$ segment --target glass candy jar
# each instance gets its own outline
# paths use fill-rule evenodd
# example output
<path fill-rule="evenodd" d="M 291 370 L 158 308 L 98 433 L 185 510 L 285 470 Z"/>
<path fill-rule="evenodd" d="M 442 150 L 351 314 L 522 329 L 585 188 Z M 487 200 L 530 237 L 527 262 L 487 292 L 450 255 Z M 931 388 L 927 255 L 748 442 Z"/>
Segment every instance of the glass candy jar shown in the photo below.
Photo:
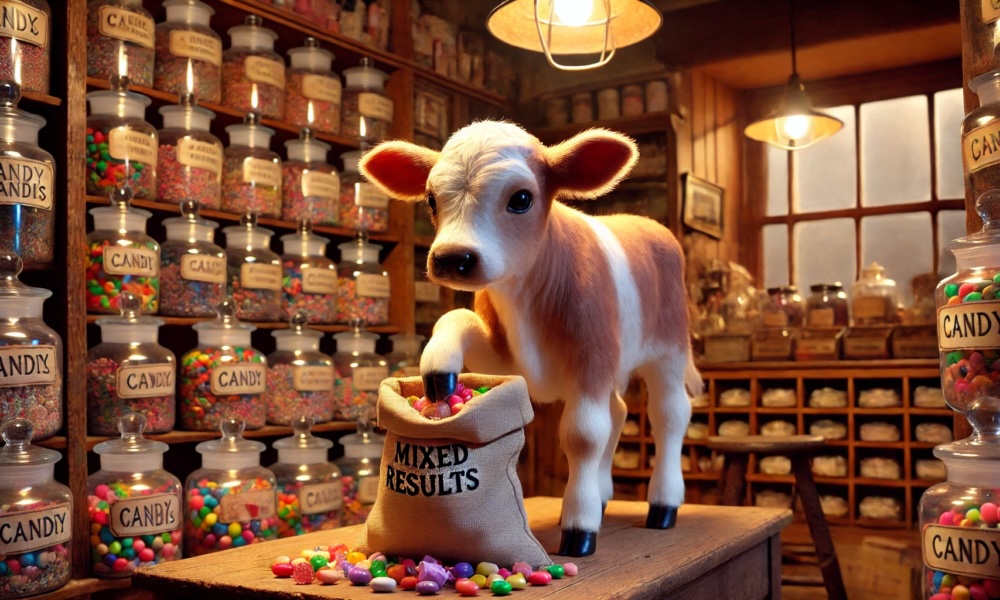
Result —
<path fill-rule="evenodd" d="M 152 102 L 148 97 L 127 91 L 127 82 L 120 78 L 116 84 L 118 89 L 94 91 L 87 94 L 90 111 L 87 121 L 86 169 L 87 173 L 86 189 L 88 194 L 104 196 L 122 186 L 130 185 L 135 198 L 154 200 L 157 192 L 156 172 L 158 143 L 156 129 L 144 119 L 145 108 Z"/>
<path fill-rule="evenodd" d="M 257 328 L 236 320 L 234 304 L 228 299 L 219 304 L 216 319 L 199 322 L 192 327 L 198 333 L 198 346 L 182 356 L 179 374 L 179 406 L 182 428 L 191 431 L 211 431 L 219 427 L 220 422 L 227 417 L 239 418 L 247 429 L 259 429 L 265 425 L 266 415 L 265 393 L 267 378 L 266 357 L 251 346 L 251 332 Z"/>
<path fill-rule="evenodd" d="M 58 334 L 43 322 L 43 302 L 53 294 L 49 290 L 26 286 L 17 278 L 21 270 L 21 261 L 17 255 L 9 252 L 0 252 L 0 423 L 14 418 L 26 418 L 32 422 L 36 440 L 48 439 L 61 428 L 63 419 L 62 396 L 63 383 L 62 360 L 62 341 Z"/>
<path fill-rule="evenodd" d="M 195 448 L 202 456 L 202 467 L 191 473 L 185 481 L 184 543 L 186 556 L 197 556 L 271 540 L 277 539 L 278 521 L 276 513 L 276 481 L 273 473 L 260 465 L 260 453 L 267 449 L 263 443 L 242 438 L 244 423 L 240 419 L 226 418 L 220 422 L 221 438 L 200 443 Z"/>
<path fill-rule="evenodd" d="M 155 27 L 155 89 L 179 95 L 190 93 L 200 102 L 220 103 L 221 99 L 221 84 L 222 46 L 221 37 L 210 27 L 210 20 L 215 11 L 208 5 L 198 0 L 164 0 L 163 5 L 166 12 L 166 20 Z"/>
<path fill-rule="evenodd" d="M 805 322 L 808 327 L 845 327 L 849 325 L 849 304 L 847 295 L 841 283 L 837 282 L 832 284 L 815 284 L 810 287 L 811 294 L 808 299 L 806 305 Z"/>
<path fill-rule="evenodd" d="M 16 108 L 22 93 L 16 84 L 0 82 L 0 169 L 4 175 L 0 190 L 0 249 L 18 253 L 27 269 L 45 267 L 53 261 L 55 228 L 54 204 L 55 190 L 55 166 L 53 156 L 38 146 L 38 134 L 47 122 L 43 117 Z"/>
<path fill-rule="evenodd" d="M 804 318 L 804 303 L 795 286 L 780 286 L 767 289 L 768 300 L 760 310 L 761 322 L 764 328 L 797 328 L 802 326 Z"/>
<path fill-rule="evenodd" d="M 385 440 L 384 436 L 375 434 L 367 421 L 358 421 L 358 433 L 342 436 L 339 441 L 344 446 L 344 455 L 333 463 L 341 470 L 343 494 L 343 515 L 341 521 L 342 527 L 364 523 L 374 504 L 378 493 L 381 459 Z"/>
<path fill-rule="evenodd" d="M 247 115 L 244 123 L 225 127 L 231 141 L 224 154 L 222 207 L 225 211 L 239 213 L 254 212 L 263 216 L 277 218 L 281 217 L 282 193 L 282 172 L 280 156 L 268 148 L 275 130 L 260 125 L 256 115 L 252 113 Z"/>
<path fill-rule="evenodd" d="M 332 358 L 318 350 L 322 334 L 306 327 L 306 317 L 299 313 L 290 320 L 290 328 L 272 331 L 277 350 L 268 357 L 267 423 L 275 425 L 290 425 L 299 415 L 304 415 L 316 422 L 327 422 L 333 418 L 334 367 Z"/>
<path fill-rule="evenodd" d="M 185 200 L 181 202 L 181 217 L 165 219 L 163 225 L 166 231 L 166 240 L 161 247 L 161 286 L 160 313 L 167 316 L 188 317 L 214 317 L 216 306 L 226 297 L 227 267 L 225 251 L 214 243 L 214 231 L 218 227 L 217 223 L 200 218 L 198 201 Z"/>
<path fill-rule="evenodd" d="M 330 51 L 320 48 L 318 40 L 307 36 L 302 47 L 293 48 L 288 51 L 290 63 L 287 80 L 287 91 L 285 121 L 298 127 L 307 127 L 324 133 L 339 134 L 341 125 L 341 106 L 342 86 L 340 78 L 331 69 L 334 56 Z"/>
<path fill-rule="evenodd" d="M 0 544 L 5 560 L 0 563 L 0 587 L 4 598 L 17 598 L 41 594 L 62 587 L 71 577 L 71 542 L 73 525 L 72 496 L 70 488 L 54 480 L 54 466 L 61 458 L 60 452 L 30 445 L 33 434 L 31 421 L 23 419 L 14 419 L 5 422 L 0 430 L 6 445 L 0 449 L 0 530 L 11 531 L 42 532 L 38 535 L 14 536 L 10 543 Z"/>
<path fill-rule="evenodd" d="M 256 216 L 251 214 L 243 217 L 239 226 L 232 226 L 222 229 L 227 239 L 226 253 L 227 259 L 227 292 L 235 302 L 240 319 L 252 321 L 278 321 L 281 313 L 283 275 L 280 256 L 268 249 L 273 231 L 256 226 Z"/>
<path fill-rule="evenodd" d="M 344 70 L 346 82 L 342 96 L 341 119 L 341 136 L 356 139 L 372 144 L 388 139 L 390 135 L 394 112 L 394 102 L 386 96 L 383 88 L 388 74 L 374 68 L 371 58 L 361 58 L 360 66 Z"/>
<path fill-rule="evenodd" d="M 388 274 L 379 263 L 379 252 L 383 247 L 368 243 L 362 234 L 356 241 L 338 245 L 341 255 L 341 259 L 337 266 L 338 272 L 336 322 L 345 323 L 353 319 L 362 319 L 366 325 L 385 325 L 388 321 L 388 312 L 390 289 L 390 280 Z"/>
<path fill-rule="evenodd" d="M 433 326 L 442 315 L 444 311 L 442 303 L 442 288 L 428 279 L 427 275 L 428 253 L 426 249 L 414 248 L 414 266 L 415 280 L 414 284 L 415 320 L 418 330 L 424 330 Z"/>
<path fill-rule="evenodd" d="M 230 28 L 228 32 L 231 41 L 230 46 L 222 55 L 222 104 L 243 113 L 257 112 L 264 117 L 280 120 L 284 117 L 286 80 L 284 59 L 274 51 L 274 43 L 278 36 L 275 32 L 262 26 L 262 20 L 257 15 L 247 15 L 243 25 Z"/>
<path fill-rule="evenodd" d="M 862 270 L 862 276 L 852 285 L 851 296 L 851 314 L 854 326 L 875 326 L 893 324 L 898 320 L 898 301 L 895 281 L 885 277 L 885 268 L 874 262 Z"/>
<path fill-rule="evenodd" d="M 160 246 L 145 230 L 146 221 L 152 216 L 150 212 L 130 207 L 131 191 L 126 187 L 111 196 L 111 206 L 95 207 L 88 212 L 93 216 L 94 231 L 87 235 L 88 250 L 86 263 L 87 287 L 86 297 L 88 313 L 119 314 L 118 297 L 124 292 L 129 292 L 142 299 L 142 312 L 152 314 L 157 312 L 159 304 Z"/>
<path fill-rule="evenodd" d="M 372 184 L 364 180 L 358 171 L 358 163 L 362 155 L 362 151 L 351 151 L 341 155 L 344 167 L 341 179 L 339 210 L 339 219 L 341 227 L 372 232 L 384 232 L 388 230 L 389 222 L 389 198 Z"/>
<path fill-rule="evenodd" d="M 284 251 L 282 258 L 283 278 L 282 311 L 285 319 L 289 319 L 298 314 L 304 314 L 310 323 L 334 323 L 338 277 L 337 269 L 333 261 L 324 256 L 328 240 L 312 233 L 311 222 L 301 220 L 298 232 L 282 236 Z"/>
<path fill-rule="evenodd" d="M 119 429 L 119 421 L 125 414 L 136 413 L 142 416 L 151 433 L 164 433 L 173 430 L 175 422 L 175 385 L 176 359 L 172 352 L 158 343 L 159 327 L 164 323 L 163 319 L 140 316 L 140 299 L 127 293 L 121 296 L 121 316 L 100 318 L 97 323 L 101 331 L 101 342 L 89 350 L 87 356 L 87 370 L 88 434 L 98 436 L 114 435 Z"/>
<path fill-rule="evenodd" d="M 51 11 L 47 0 L 15 0 L 7 3 L 5 14 L 8 10 L 13 18 L 5 19 L 0 29 L 0 81 L 15 82 L 27 91 L 48 94 L 50 89 L 51 31 Z"/>
<path fill-rule="evenodd" d="M 389 337 L 392 344 L 392 352 L 386 355 L 389 377 L 407 377 L 420 375 L 420 361 L 423 342 L 427 339 L 422 335 L 405 334 L 397 334 Z"/>
<path fill-rule="evenodd" d="M 155 25 L 152 16 L 143 6 L 142 0 L 91 0 L 87 6 L 87 76 L 105 80 L 114 75 L 127 75 L 134 85 L 152 87 L 154 82 L 155 38 Z"/>
<path fill-rule="evenodd" d="M 973 195 L 977 198 L 989 190 L 1000 187 L 1000 153 L 997 140 L 1000 135 L 1000 69 L 994 69 L 976 77 L 969 84 L 969 89 L 978 94 L 980 106 L 970 111 L 963 121 L 961 126 L 963 166 L 967 184 L 971 186 Z"/>
<path fill-rule="evenodd" d="M 163 118 L 164 128 L 158 131 L 157 198 L 160 202 L 176 204 L 191 199 L 197 201 L 206 208 L 221 209 L 221 183 L 224 155 L 223 145 L 220 140 L 208 130 L 215 115 L 212 111 L 195 106 L 193 96 L 187 95 L 181 97 L 181 104 L 161 107 L 159 111 Z"/>
<path fill-rule="evenodd" d="M 309 219 L 316 223 L 334 225 L 339 223 L 340 178 L 335 168 L 327 162 L 327 155 L 331 146 L 314 139 L 309 129 L 302 129 L 300 139 L 285 141 L 288 160 L 283 163 L 283 196 L 282 219 L 293 221 Z"/>
<path fill-rule="evenodd" d="M 278 455 L 278 461 L 270 467 L 277 479 L 277 491 L 278 536 L 283 538 L 340 527 L 343 501 L 342 476 L 340 469 L 328 460 L 328 450 L 334 445 L 331 441 L 311 435 L 312 418 L 301 416 L 292 423 L 293 436 L 277 440 L 273 445 Z"/>
<path fill-rule="evenodd" d="M 95 445 L 94 452 L 100 456 L 100 469 L 88 477 L 88 511 L 91 528 L 91 573 L 100 578 L 129 578 L 135 569 L 180 559 L 183 522 L 182 496 L 183 490 L 179 479 L 163 469 L 163 455 L 169 448 L 167 444 L 142 438 L 147 421 L 140 413 L 125 413 L 118 424 L 121 437 Z"/>
<path fill-rule="evenodd" d="M 334 420 L 349 421 L 367 418 L 374 409 L 380 384 L 388 375 L 388 366 L 386 360 L 374 352 L 378 335 L 366 331 L 360 321 L 353 321 L 351 331 L 338 333 L 333 336 L 336 342 L 336 351 L 333 356 L 336 373 L 334 387 Z"/>

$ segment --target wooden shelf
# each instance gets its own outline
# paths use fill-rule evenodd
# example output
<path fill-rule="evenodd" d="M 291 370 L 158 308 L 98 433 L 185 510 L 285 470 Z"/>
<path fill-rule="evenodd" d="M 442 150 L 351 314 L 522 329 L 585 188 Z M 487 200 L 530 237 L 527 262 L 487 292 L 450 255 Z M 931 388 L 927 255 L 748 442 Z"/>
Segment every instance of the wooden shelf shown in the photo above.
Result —
<path fill-rule="evenodd" d="M 682 475 L 685 480 L 705 481 L 717 481 L 720 476 L 720 472 L 686 472 Z"/>
<path fill-rule="evenodd" d="M 531 132 L 543 142 L 548 143 L 561 141 L 567 139 L 580 132 L 593 127 L 602 127 L 632 135 L 637 135 L 649 133 L 666 133 L 670 128 L 671 113 L 667 112 L 658 112 L 645 114 L 633 117 L 623 117 L 616 119 L 596 121 L 584 123 L 575 123 L 554 127 L 533 128 Z"/>
<path fill-rule="evenodd" d="M 65 436 L 61 435 L 57 435 L 42 441 L 33 441 L 32 443 L 35 445 L 53 449 L 57 449 L 61 450 L 67 448 L 67 440 Z"/>
<path fill-rule="evenodd" d="M 957 413 L 951 409 L 946 407 L 944 408 L 929 408 L 911 407 L 907 412 L 912 415 L 952 417 Z"/>
<path fill-rule="evenodd" d="M 821 371 L 834 369 L 847 371 L 868 370 L 889 370 L 899 368 L 911 369 L 924 368 L 939 371 L 939 359 L 886 359 L 884 360 L 864 360 L 810 361 L 770 361 L 748 362 L 718 363 L 707 363 L 700 361 L 696 364 L 700 371 L 710 373 L 731 371 L 744 372 L 748 371 L 783 370 L 791 371 L 789 375 L 784 376 L 778 375 L 774 378 L 793 378 L 803 376 L 811 378 L 823 378 Z M 808 372 L 816 371 L 815 375 Z"/>
<path fill-rule="evenodd" d="M 34 600 L 68 600 L 72 598 L 77 598 L 104 591 L 125 589 L 131 587 L 131 579 L 107 579 L 88 578 L 84 579 L 72 579 L 64 586 L 49 593 L 33 596 Z"/>
<path fill-rule="evenodd" d="M 909 445 L 905 442 L 882 442 L 864 441 L 858 440 L 853 443 L 854 447 L 859 448 L 874 448 L 897 449 L 904 449 Z"/>
<path fill-rule="evenodd" d="M 214 318 L 178 317 L 167 317 L 156 315 L 151 315 L 163 320 L 166 326 L 189 326 L 200 322 L 212 320 Z M 350 331 L 350 325 L 334 324 L 310 324 L 309 328 L 322 332 L 331 333 Z M 383 326 L 369 326 L 365 329 L 370 332 L 382 335 L 390 335 L 400 333 L 403 328 L 392 325 L 385 325 Z M 258 322 L 246 321 L 246 323 L 265 330 L 284 329 L 288 327 L 288 322 Z M 94 324 L 100 319 L 115 315 L 102 315 L 88 314 L 86 320 L 88 324 Z"/>
<path fill-rule="evenodd" d="M 145 438 L 170 444 L 193 443 L 219 438 L 220 432 L 202 431 L 185 431 L 176 430 L 161 434 L 145 434 Z M 261 429 L 244 431 L 243 438 L 270 438 L 287 436 L 292 434 L 291 427 L 267 425 Z M 312 433 L 333 432 L 343 432 L 356 431 L 356 422 L 333 421 L 326 423 L 318 424 L 312 427 Z M 86 444 L 88 450 L 92 450 L 98 443 L 112 439 L 112 437 L 87 435 Z"/>
<path fill-rule="evenodd" d="M 652 469 L 626 469 L 612 468 L 612 477 L 633 478 L 649 478 L 652 474 Z"/>
<path fill-rule="evenodd" d="M 856 486 L 882 487 L 901 488 L 906 488 L 910 483 L 904 479 L 895 480 L 891 479 L 856 477 L 852 480 Z"/>
<path fill-rule="evenodd" d="M 40 93 L 22 90 L 22 101 L 26 100 L 30 102 L 35 102 L 55 106 L 60 106 L 63 104 L 63 100 L 58 97 Z"/>
<path fill-rule="evenodd" d="M 422 236 L 418 235 L 414 237 L 414 245 L 422 248 L 429 249 L 433 243 L 435 237 L 431 236 Z"/>

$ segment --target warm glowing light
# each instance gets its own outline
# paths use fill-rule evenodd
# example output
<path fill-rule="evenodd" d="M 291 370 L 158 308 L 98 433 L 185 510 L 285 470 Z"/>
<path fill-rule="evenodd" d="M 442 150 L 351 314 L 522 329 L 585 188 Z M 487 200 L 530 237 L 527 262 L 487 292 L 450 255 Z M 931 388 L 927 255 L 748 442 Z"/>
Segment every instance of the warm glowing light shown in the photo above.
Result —
<path fill-rule="evenodd" d="M 14 38 L 10 38 L 10 56 L 15 57 L 13 77 L 15 82 L 21 85 L 22 81 L 22 61 L 20 55 L 20 51 L 18 47 L 18 40 Z"/>
<path fill-rule="evenodd" d="M 554 4 L 554 12 L 560 23 L 569 26 L 580 26 L 588 22 L 593 12 L 593 0 L 553 0 Z"/>
<path fill-rule="evenodd" d="M 186 81 L 186 89 L 189 94 L 194 94 L 194 79 L 192 63 L 190 60 L 187 64 Z"/>
<path fill-rule="evenodd" d="M 120 76 L 127 76 L 128 66 L 128 61 L 127 56 L 125 52 L 125 48 L 124 44 L 119 45 L 118 60 L 118 72 Z"/>
<path fill-rule="evenodd" d="M 808 116 L 802 115 L 791 115 L 787 117 L 777 119 L 776 124 L 779 130 L 779 135 L 791 140 L 799 140 L 809 135 L 811 128 L 811 121 Z"/>
<path fill-rule="evenodd" d="M 367 134 L 366 128 L 365 117 L 360 115 L 359 120 L 359 134 L 362 139 L 366 138 Z"/>
<path fill-rule="evenodd" d="M 310 124 L 314 123 L 314 105 L 310 100 L 307 107 L 307 122 Z"/>
<path fill-rule="evenodd" d="M 252 86 L 250 103 L 253 111 L 256 111 L 258 104 L 258 91 L 257 84 L 253 82 Z"/>

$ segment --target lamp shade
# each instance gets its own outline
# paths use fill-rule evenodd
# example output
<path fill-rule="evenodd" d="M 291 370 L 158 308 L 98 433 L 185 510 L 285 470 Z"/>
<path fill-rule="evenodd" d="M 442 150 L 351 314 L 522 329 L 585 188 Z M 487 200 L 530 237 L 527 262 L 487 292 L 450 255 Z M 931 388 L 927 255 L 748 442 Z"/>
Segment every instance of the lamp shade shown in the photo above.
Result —
<path fill-rule="evenodd" d="M 551 14 L 551 40 L 548 44 L 550 54 L 562 55 L 602 53 L 631 45 L 649 37 L 658 30 L 662 22 L 661 13 L 644 0 L 506 0 L 492 11 L 487 22 L 487 29 L 498 39 L 513 46 L 537 52 L 544 52 L 540 36 L 548 34 Z M 608 28 L 607 6 L 610 6 L 610 32 Z M 536 25 L 536 3 L 538 20 Z"/>
<path fill-rule="evenodd" d="M 805 148 L 837 133 L 843 126 L 843 122 L 832 116 L 815 111 L 812 107 L 797 74 L 793 74 L 786 86 L 784 97 L 777 111 L 765 118 L 753 122 L 745 128 L 744 133 L 749 138 L 788 150 L 795 150 Z"/>

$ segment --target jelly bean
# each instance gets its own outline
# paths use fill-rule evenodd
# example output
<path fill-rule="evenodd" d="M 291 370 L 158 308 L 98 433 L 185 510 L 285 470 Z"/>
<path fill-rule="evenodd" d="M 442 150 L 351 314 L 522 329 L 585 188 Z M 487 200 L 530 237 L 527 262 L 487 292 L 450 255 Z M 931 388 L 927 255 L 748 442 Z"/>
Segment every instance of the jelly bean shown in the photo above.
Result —
<path fill-rule="evenodd" d="M 989 596 L 986 591 L 984 586 L 979 583 L 973 583 L 968 586 L 971 600 L 989 600 Z"/>
<path fill-rule="evenodd" d="M 950 298 L 957 295 L 959 288 L 957 284 L 952 283 L 946 285 L 944 289 L 945 295 Z"/>
<path fill-rule="evenodd" d="M 367 586 L 373 579 L 371 572 L 367 568 L 355 566 L 351 567 L 347 575 L 352 584 L 358 586 Z"/>
<path fill-rule="evenodd" d="M 487 577 L 481 574 L 475 574 L 469 579 L 476 583 L 478 587 L 485 589 L 486 585 Z"/>
<path fill-rule="evenodd" d="M 501 578 L 505 579 L 510 576 L 512 572 L 506 568 L 500 568 L 498 572 L 498 574 Z"/>
<path fill-rule="evenodd" d="M 511 584 L 506 581 L 501 580 L 497 581 L 494 581 L 490 588 L 493 594 L 500 596 L 505 596 L 511 593 L 513 588 Z"/>
<path fill-rule="evenodd" d="M 971 283 L 964 283 L 959 287 L 958 296 L 964 299 L 968 294 L 974 292 L 976 288 L 975 284 Z"/>
<path fill-rule="evenodd" d="M 400 564 L 394 564 L 386 569 L 386 574 L 399 584 L 406 575 L 406 567 Z"/>
<path fill-rule="evenodd" d="M 526 588 L 528 584 L 527 580 L 524 574 L 519 572 L 516 572 L 507 578 L 506 581 L 507 583 L 511 584 L 512 588 L 516 590 L 522 590 Z"/>
<path fill-rule="evenodd" d="M 350 564 L 355 565 L 360 562 L 368 558 L 364 554 L 360 552 L 355 551 L 347 554 L 346 559 Z"/>
<path fill-rule="evenodd" d="M 284 578 L 291 577 L 293 572 L 293 567 L 290 562 L 288 563 L 282 563 L 272 564 L 271 569 L 274 575 L 280 578 Z"/>
<path fill-rule="evenodd" d="M 564 571 L 567 576 L 576 576 L 578 573 L 578 567 L 574 563 L 570 562 L 563 565 Z"/>
<path fill-rule="evenodd" d="M 408 576 L 403 578 L 400 584 L 401 589 L 406 590 L 414 590 L 419 582 L 416 576 Z"/>
<path fill-rule="evenodd" d="M 476 596 L 479 592 L 480 586 L 470 579 L 458 579 L 455 583 L 455 590 L 462 596 Z"/>
<path fill-rule="evenodd" d="M 433 581 L 420 581 L 415 585 L 415 589 L 419 595 L 436 595 L 442 587 Z"/>
<path fill-rule="evenodd" d="M 526 562 L 518 561 L 520 562 L 515 562 L 511 569 L 512 573 L 521 573 L 526 577 L 530 575 L 533 571 L 532 567 Z"/>
<path fill-rule="evenodd" d="M 528 578 L 528 582 L 533 585 L 540 586 L 544 586 L 550 584 L 553 578 L 547 571 L 543 571 L 539 570 L 541 571 L 536 571 Z"/>
<path fill-rule="evenodd" d="M 964 585 L 959 584 L 952 587 L 951 594 L 952 600 L 971 600 L 971 595 L 969 589 Z"/>
<path fill-rule="evenodd" d="M 369 585 L 374 592 L 381 592 L 381 593 L 394 591 L 397 582 L 392 578 L 383 576 L 384 577 L 376 577 L 372 579 Z"/>
<path fill-rule="evenodd" d="M 457 579 L 466 579 L 470 577 L 474 574 L 474 569 L 470 563 L 464 562 L 458 562 L 452 568 L 452 574 Z"/>
<path fill-rule="evenodd" d="M 980 301 L 984 298 L 980 292 L 970 292 L 963 297 L 963 302 L 973 302 Z"/>
<path fill-rule="evenodd" d="M 565 575 L 565 569 L 562 565 L 555 564 L 548 566 L 547 571 L 551 575 L 553 579 L 562 579 Z"/>
<path fill-rule="evenodd" d="M 317 554 L 311 557 L 309 561 L 314 571 L 318 571 L 320 569 L 328 565 L 328 560 L 322 556 Z"/>

